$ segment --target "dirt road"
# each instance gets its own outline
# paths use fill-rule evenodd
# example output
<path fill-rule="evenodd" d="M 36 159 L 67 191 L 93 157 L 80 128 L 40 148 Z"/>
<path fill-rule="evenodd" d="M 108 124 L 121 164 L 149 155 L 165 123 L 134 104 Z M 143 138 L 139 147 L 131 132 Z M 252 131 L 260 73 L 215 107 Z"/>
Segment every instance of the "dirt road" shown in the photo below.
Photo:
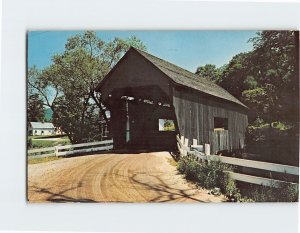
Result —
<path fill-rule="evenodd" d="M 171 155 L 166 152 L 156 152 L 154 153 L 120 154 L 106 154 L 92 155 L 62 159 L 45 163 L 35 164 L 28 166 L 28 198 L 30 202 L 219 202 L 224 201 L 224 197 L 218 197 L 207 194 L 208 190 L 199 190 L 193 185 L 189 183 L 176 171 L 176 167 L 170 164 Z"/>

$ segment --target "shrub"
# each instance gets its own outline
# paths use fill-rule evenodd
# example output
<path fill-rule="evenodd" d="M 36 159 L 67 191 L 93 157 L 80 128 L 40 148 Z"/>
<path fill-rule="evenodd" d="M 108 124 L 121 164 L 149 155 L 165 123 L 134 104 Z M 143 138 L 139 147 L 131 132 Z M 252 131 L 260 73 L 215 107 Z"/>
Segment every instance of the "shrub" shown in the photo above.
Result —
<path fill-rule="evenodd" d="M 251 185 L 247 186 L 249 187 L 246 191 L 249 198 L 256 202 L 297 202 L 298 200 L 299 193 L 298 186 L 293 185 L 288 183 L 284 183 L 277 187 L 273 186 L 269 187 L 263 186 Z"/>
<path fill-rule="evenodd" d="M 200 186 L 208 189 L 219 188 L 223 194 L 224 193 L 227 198 L 231 201 L 238 201 L 239 195 L 239 191 L 236 187 L 235 181 L 228 177 L 228 173 L 223 171 L 232 171 L 232 167 L 219 161 L 205 161 L 201 163 L 197 161 L 197 158 L 193 155 L 189 155 L 181 158 L 178 162 L 178 171 L 184 174 L 187 179 L 196 182 Z"/>
<path fill-rule="evenodd" d="M 274 185 L 270 187 L 247 184 L 243 187 L 242 185 L 242 194 L 235 181 L 229 177 L 227 171 L 233 171 L 233 167 L 223 163 L 219 161 L 209 161 L 199 162 L 194 155 L 190 155 L 183 157 L 181 157 L 177 164 L 177 167 L 180 173 L 184 174 L 187 179 L 192 181 L 196 183 L 200 186 L 204 188 L 211 189 L 219 188 L 222 193 L 227 197 L 228 201 L 239 202 L 294 202 L 298 201 L 298 197 L 299 193 L 298 186 L 293 185 L 289 183 L 282 183 L 278 188 Z"/>
<path fill-rule="evenodd" d="M 259 155 L 260 160 L 268 162 L 287 164 L 289 165 L 298 166 L 299 162 L 299 136 L 297 127 L 292 127 L 288 125 L 281 122 L 273 122 L 270 128 L 270 124 L 266 124 L 261 122 L 256 122 L 252 125 L 249 125 L 247 129 L 246 136 L 246 152 Z"/>

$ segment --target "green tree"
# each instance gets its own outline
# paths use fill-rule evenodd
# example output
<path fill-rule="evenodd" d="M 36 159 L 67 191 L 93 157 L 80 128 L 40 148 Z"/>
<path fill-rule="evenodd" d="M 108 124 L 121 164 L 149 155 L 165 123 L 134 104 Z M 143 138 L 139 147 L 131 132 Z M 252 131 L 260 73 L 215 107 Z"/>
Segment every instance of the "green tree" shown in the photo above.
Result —
<path fill-rule="evenodd" d="M 229 63 L 224 70 L 222 74 L 222 79 L 217 83 L 221 86 L 228 91 L 233 95 L 239 99 L 242 99 L 242 92 L 250 86 L 252 85 L 256 86 L 255 82 L 255 78 L 254 78 L 251 73 L 252 67 L 250 63 L 249 65 L 249 59 L 253 53 L 249 52 L 247 53 L 242 53 L 235 55 Z"/>
<path fill-rule="evenodd" d="M 278 100 L 277 91 L 276 87 L 273 85 L 269 84 L 263 87 L 259 87 L 252 89 L 246 90 L 242 92 L 244 103 L 250 108 L 251 114 L 250 116 L 252 120 L 259 118 L 259 119 L 263 119 L 271 125 L 272 122 L 278 120 L 276 117 L 278 109 L 277 108 L 276 104 Z"/>
<path fill-rule="evenodd" d="M 63 54 L 58 54 L 53 56 L 51 65 L 40 72 L 36 72 L 35 78 L 36 82 L 33 82 L 34 89 L 44 97 L 45 104 L 50 107 L 53 112 L 53 121 L 57 127 L 61 127 L 63 131 L 67 133 L 72 143 L 76 143 L 84 141 L 97 140 L 100 133 L 100 118 L 106 119 L 105 108 L 101 102 L 101 94 L 95 91 L 96 86 L 119 60 L 124 53 L 132 46 L 144 50 L 146 49 L 142 42 L 134 36 L 126 39 L 116 38 L 108 43 L 102 40 L 92 31 L 88 31 L 82 34 L 79 34 L 68 39 Z"/>
<path fill-rule="evenodd" d="M 43 102 L 38 94 L 36 93 L 37 94 L 32 94 L 28 96 L 27 103 L 27 122 L 39 122 L 44 120 L 44 107 Z"/>
<path fill-rule="evenodd" d="M 271 92 L 273 95 L 272 99 L 274 102 L 274 108 L 270 108 L 269 114 L 269 118 L 277 119 L 295 124 L 299 121 L 299 58 L 298 54 L 299 50 L 299 32 L 293 31 L 264 31 L 257 33 L 256 37 L 249 40 L 253 43 L 254 49 L 253 54 L 249 63 L 254 64 L 252 72 L 256 78 L 258 85 L 263 87 L 272 86 L 272 90 Z"/>
<path fill-rule="evenodd" d="M 224 67 L 218 68 L 215 65 L 211 64 L 206 64 L 206 65 L 198 67 L 196 71 L 196 74 L 200 76 L 200 77 L 214 82 L 218 82 L 221 78 Z"/>
<path fill-rule="evenodd" d="M 248 41 L 253 44 L 253 51 L 245 53 L 241 53 L 233 57 L 222 73 L 222 77 L 218 83 L 220 85 L 236 97 L 244 102 L 251 108 L 253 115 L 253 121 L 257 117 L 262 117 L 266 122 L 275 121 L 280 121 L 297 124 L 299 116 L 299 102 L 298 98 L 299 90 L 299 60 L 297 51 L 299 36 L 299 32 L 287 31 L 262 31 Z"/>

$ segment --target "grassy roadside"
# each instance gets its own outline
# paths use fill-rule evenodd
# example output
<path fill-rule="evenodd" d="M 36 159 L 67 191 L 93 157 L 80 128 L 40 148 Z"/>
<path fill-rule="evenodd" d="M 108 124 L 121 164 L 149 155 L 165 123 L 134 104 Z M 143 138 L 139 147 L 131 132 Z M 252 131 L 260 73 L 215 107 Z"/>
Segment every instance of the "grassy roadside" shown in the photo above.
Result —
<path fill-rule="evenodd" d="M 62 159 L 62 157 L 56 157 L 55 156 L 51 157 L 37 158 L 28 158 L 28 165 L 31 164 L 35 164 L 48 162 Z"/>
<path fill-rule="evenodd" d="M 177 167 L 177 162 L 172 158 L 168 158 L 168 160 L 169 164 L 175 167 Z"/>
<path fill-rule="evenodd" d="M 68 137 L 66 136 L 59 137 L 59 136 L 56 137 L 60 139 L 55 140 L 51 139 L 54 137 L 36 136 L 28 136 L 27 142 L 28 146 L 28 149 L 32 149 L 41 148 L 51 147 L 61 145 L 67 145 L 71 144 L 71 143 Z M 46 139 L 50 138 L 49 139 L 49 140 Z"/>
<path fill-rule="evenodd" d="M 184 175 L 186 179 L 191 181 L 195 183 L 201 187 L 208 189 L 217 189 L 221 191 L 229 201 L 234 202 L 297 202 L 299 194 L 298 188 L 290 184 L 283 184 L 278 187 L 273 186 L 269 187 L 264 186 L 260 185 L 244 184 L 244 187 L 241 186 L 241 182 L 237 183 L 235 180 L 231 179 L 225 171 L 233 171 L 235 168 L 226 164 L 216 161 L 205 162 L 199 163 L 196 158 L 196 157 L 192 155 L 187 156 L 183 157 L 178 161 L 177 166 L 178 171 Z"/>

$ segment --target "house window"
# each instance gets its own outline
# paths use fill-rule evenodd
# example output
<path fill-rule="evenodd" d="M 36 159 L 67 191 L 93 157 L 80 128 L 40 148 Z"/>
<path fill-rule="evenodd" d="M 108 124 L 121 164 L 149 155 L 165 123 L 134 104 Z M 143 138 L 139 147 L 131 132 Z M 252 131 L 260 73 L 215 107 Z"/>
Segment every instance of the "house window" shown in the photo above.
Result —
<path fill-rule="evenodd" d="M 214 131 L 227 130 L 228 130 L 228 120 L 227 118 L 215 117 L 214 118 Z"/>
<path fill-rule="evenodd" d="M 175 131 L 175 125 L 173 120 L 167 119 L 159 119 L 159 131 Z"/>

